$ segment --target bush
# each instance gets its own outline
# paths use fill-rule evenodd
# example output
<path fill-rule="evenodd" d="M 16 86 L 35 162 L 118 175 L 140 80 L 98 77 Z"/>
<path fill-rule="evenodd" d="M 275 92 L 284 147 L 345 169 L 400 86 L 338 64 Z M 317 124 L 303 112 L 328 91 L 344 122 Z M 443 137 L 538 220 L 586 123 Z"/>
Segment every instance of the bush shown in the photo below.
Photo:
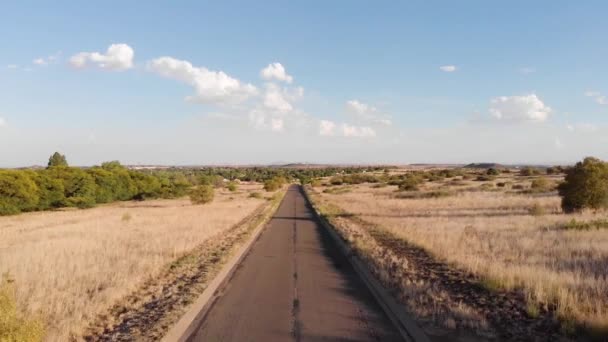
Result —
<path fill-rule="evenodd" d="M 269 192 L 271 192 L 275 191 L 279 189 L 285 184 L 287 183 L 287 181 L 284 177 L 278 176 L 276 176 L 264 182 L 264 189 Z"/>
<path fill-rule="evenodd" d="M 6 215 L 15 214 L 24 211 L 28 211 L 35 210 L 38 204 L 39 198 L 38 189 L 34 181 L 23 172 L 16 170 L 5 170 L 0 172 L 0 215 Z"/>
<path fill-rule="evenodd" d="M 261 199 L 263 197 L 262 193 L 258 192 L 253 192 L 249 194 L 249 197 L 252 198 Z"/>
<path fill-rule="evenodd" d="M 488 175 L 480 175 L 476 177 L 475 181 L 492 181 L 496 178 L 494 176 Z"/>
<path fill-rule="evenodd" d="M 23 317 L 18 312 L 15 301 L 15 295 L 14 284 L 4 276 L 0 281 L 0 341 L 13 342 L 11 341 L 27 342 L 42 341 L 44 334 L 44 326 L 39 320 L 29 320 Z"/>
<path fill-rule="evenodd" d="M 333 176 L 330 180 L 330 184 L 335 185 L 342 185 L 343 183 L 343 178 L 340 176 Z"/>
<path fill-rule="evenodd" d="M 597 209 L 608 208 L 608 164 L 596 158 L 589 157 L 579 162 L 572 168 L 566 171 L 565 181 L 558 187 L 559 193 L 562 198 L 562 209 L 568 213 L 579 211 L 586 208 L 597 210 Z"/>
<path fill-rule="evenodd" d="M 486 175 L 491 175 L 495 176 L 500 174 L 500 171 L 498 169 L 494 168 L 490 168 L 486 171 Z"/>
<path fill-rule="evenodd" d="M 418 177 L 414 175 L 411 175 L 407 177 L 398 185 L 398 189 L 402 191 L 417 191 L 419 190 L 419 186 L 422 182 L 422 180 Z"/>
<path fill-rule="evenodd" d="M 234 192 L 236 191 L 238 187 L 236 183 L 232 181 L 227 184 L 227 188 L 230 192 Z"/>
<path fill-rule="evenodd" d="M 212 202 L 214 198 L 214 189 L 212 185 L 207 184 L 205 185 L 200 185 L 190 191 L 190 199 L 193 204 L 204 204 Z"/>
<path fill-rule="evenodd" d="M 520 175 L 523 176 L 532 176 L 540 174 L 540 172 L 538 169 L 531 167 L 525 167 L 520 170 Z"/>
<path fill-rule="evenodd" d="M 552 190 L 553 186 L 551 182 L 542 176 L 541 178 L 534 179 L 531 184 L 530 189 L 533 192 L 547 192 Z"/>

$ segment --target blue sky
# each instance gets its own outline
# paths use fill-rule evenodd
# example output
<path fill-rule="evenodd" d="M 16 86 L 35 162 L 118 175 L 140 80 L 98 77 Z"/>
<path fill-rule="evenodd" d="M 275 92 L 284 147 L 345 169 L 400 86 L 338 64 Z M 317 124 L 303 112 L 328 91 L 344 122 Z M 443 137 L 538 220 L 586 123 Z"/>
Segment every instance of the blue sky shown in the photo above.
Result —
<path fill-rule="evenodd" d="M 377 2 L 366 1 L 248 2 L 106 2 L 86 5 L 73 2 L 20 2 L 5 3 L 0 14 L 0 40 L 4 43 L 0 58 L 0 168 L 42 164 L 55 149 L 64 152 L 72 164 L 89 165 L 116 159 L 129 164 L 230 164 L 290 162 L 382 163 L 499 161 L 503 162 L 566 163 L 591 155 L 608 159 L 608 123 L 608 23 L 605 19 L 608 3 L 601 1 L 509 1 L 455 1 Z"/>

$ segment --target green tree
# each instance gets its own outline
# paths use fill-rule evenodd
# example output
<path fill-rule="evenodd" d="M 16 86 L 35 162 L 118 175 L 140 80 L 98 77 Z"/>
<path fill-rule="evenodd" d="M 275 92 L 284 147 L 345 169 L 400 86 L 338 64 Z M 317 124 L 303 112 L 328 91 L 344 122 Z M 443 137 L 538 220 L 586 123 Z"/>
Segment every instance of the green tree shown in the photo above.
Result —
<path fill-rule="evenodd" d="M 84 208 L 92 207 L 95 203 L 95 198 L 96 186 L 94 178 L 83 170 L 78 168 L 64 167 L 53 167 L 48 169 L 49 176 L 62 181 L 64 189 L 65 202 L 65 206 Z"/>
<path fill-rule="evenodd" d="M 64 186 L 62 181 L 51 176 L 47 170 L 42 170 L 36 171 L 28 170 L 27 172 L 29 176 L 36 184 L 38 188 L 39 200 L 36 210 L 46 210 L 65 206 Z"/>
<path fill-rule="evenodd" d="M 35 182 L 23 171 L 11 170 L 0 170 L 0 215 L 5 215 L 16 214 L 23 211 L 28 211 L 35 210 L 37 207 L 39 199 L 39 192 Z"/>
<path fill-rule="evenodd" d="M 567 170 L 565 180 L 558 187 L 559 193 L 562 198 L 562 207 L 565 212 L 572 212 L 579 211 L 586 208 L 595 209 L 608 208 L 608 164 L 596 158 L 588 157 L 581 162 L 578 162 L 574 167 Z"/>
<path fill-rule="evenodd" d="M 190 199 L 193 204 L 204 204 L 212 202 L 214 197 L 214 190 L 213 185 L 208 184 L 204 185 L 200 185 L 190 191 Z"/>
<path fill-rule="evenodd" d="M 48 163 L 48 167 L 63 166 L 65 167 L 69 165 L 68 164 L 65 155 L 60 154 L 59 152 L 55 152 L 54 154 L 50 156 Z"/>

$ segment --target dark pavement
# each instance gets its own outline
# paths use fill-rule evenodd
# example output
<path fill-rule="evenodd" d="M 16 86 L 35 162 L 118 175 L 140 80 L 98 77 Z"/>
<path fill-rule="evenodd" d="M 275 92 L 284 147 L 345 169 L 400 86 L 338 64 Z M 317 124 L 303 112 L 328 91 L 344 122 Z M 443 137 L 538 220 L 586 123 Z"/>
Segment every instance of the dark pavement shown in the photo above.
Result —
<path fill-rule="evenodd" d="M 401 341 L 400 336 L 351 267 L 319 223 L 315 221 L 312 209 L 301 192 L 301 188 L 295 185 L 290 187 L 282 203 L 267 227 L 221 293 L 190 341 Z"/>

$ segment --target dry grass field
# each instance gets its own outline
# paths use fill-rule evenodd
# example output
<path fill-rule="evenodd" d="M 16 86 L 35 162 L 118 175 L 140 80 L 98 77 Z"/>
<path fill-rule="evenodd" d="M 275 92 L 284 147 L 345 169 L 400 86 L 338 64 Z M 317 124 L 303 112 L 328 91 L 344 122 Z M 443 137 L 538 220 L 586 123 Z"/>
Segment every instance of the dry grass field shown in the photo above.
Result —
<path fill-rule="evenodd" d="M 16 285 L 17 304 L 22 311 L 29 316 L 42 318 L 46 325 L 46 341 L 67 341 L 70 337 L 82 335 L 88 324 L 100 313 L 153 277 L 166 265 L 202 243 L 208 238 L 233 226 L 267 202 L 264 198 L 255 198 L 248 196 L 255 191 L 262 191 L 261 185 L 241 184 L 238 191 L 216 190 L 215 201 L 206 205 L 192 205 L 188 199 L 166 200 L 154 200 L 139 202 L 122 202 L 85 210 L 72 210 L 49 212 L 38 212 L 0 218 L 0 273 L 7 273 Z"/>
<path fill-rule="evenodd" d="M 534 318 L 542 312 L 551 311 L 561 319 L 562 329 L 568 330 L 581 325 L 596 329 L 606 329 L 608 323 L 608 228 L 568 229 L 570 220 L 589 222 L 608 218 L 605 213 L 562 214 L 560 207 L 560 199 L 556 193 L 525 193 L 534 177 L 523 177 L 512 174 L 502 175 L 494 180 L 483 182 L 470 180 L 452 179 L 425 183 L 418 192 L 397 192 L 397 187 L 365 184 L 336 187 L 321 186 L 313 189 L 314 197 L 322 209 L 339 213 L 332 222 L 347 230 L 346 237 L 356 244 L 380 246 L 379 242 L 370 242 L 371 236 L 365 223 L 387 235 L 399 240 L 405 245 L 421 247 L 436 259 L 464 272 L 474 274 L 486 288 L 523 291 L 527 316 Z M 440 318 L 440 324 L 450 327 L 466 325 L 482 330 L 489 330 L 484 314 L 467 305 L 467 296 L 455 299 L 444 289 L 439 289 L 434 303 L 426 303 L 426 309 L 418 309 L 421 316 Z M 446 303 L 450 303 L 451 317 L 437 315 L 437 309 Z M 392 255 L 392 262 L 407 266 L 408 260 Z M 386 253 L 369 252 L 379 258 L 386 258 Z M 552 176 L 553 183 L 559 181 L 559 177 Z M 496 187 L 496 183 L 508 183 L 502 187 Z M 433 279 L 418 279 L 423 282 Z"/>

